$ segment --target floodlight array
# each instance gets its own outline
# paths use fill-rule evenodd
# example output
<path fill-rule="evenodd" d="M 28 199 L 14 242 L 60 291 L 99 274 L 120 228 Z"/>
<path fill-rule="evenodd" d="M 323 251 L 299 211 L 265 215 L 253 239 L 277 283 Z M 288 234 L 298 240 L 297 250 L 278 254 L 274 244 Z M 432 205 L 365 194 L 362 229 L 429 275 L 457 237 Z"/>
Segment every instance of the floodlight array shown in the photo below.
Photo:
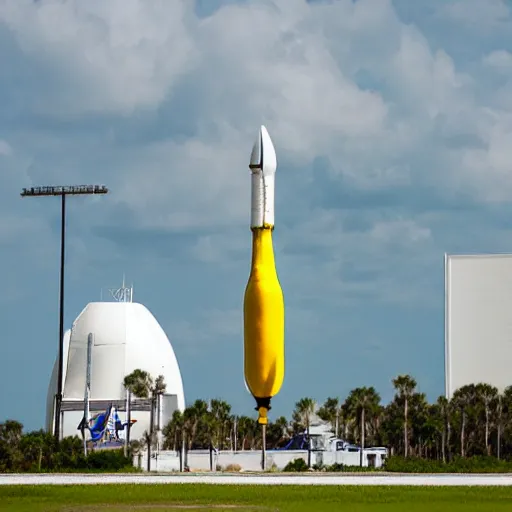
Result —
<path fill-rule="evenodd" d="M 109 191 L 105 185 L 78 185 L 76 186 L 44 186 L 27 188 L 23 188 L 21 194 L 22 197 L 29 196 L 52 196 L 71 195 L 94 194 L 105 194 Z"/>

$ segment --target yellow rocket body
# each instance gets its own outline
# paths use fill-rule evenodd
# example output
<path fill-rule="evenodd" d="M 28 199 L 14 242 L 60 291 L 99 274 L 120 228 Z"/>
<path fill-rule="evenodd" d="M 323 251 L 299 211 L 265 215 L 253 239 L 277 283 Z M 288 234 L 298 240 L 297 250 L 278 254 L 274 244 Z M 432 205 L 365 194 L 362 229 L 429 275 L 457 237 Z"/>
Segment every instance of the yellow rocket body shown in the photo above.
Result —
<path fill-rule="evenodd" d="M 252 150 L 249 167 L 251 171 L 251 218 L 252 244 L 252 259 L 249 279 L 246 287 L 244 301 L 244 369 L 246 385 L 256 401 L 260 424 L 265 425 L 271 400 L 280 390 L 284 377 L 284 303 L 282 289 L 276 272 L 272 239 L 274 220 L 275 175 L 277 167 L 276 153 L 266 127 L 262 125 Z"/>
<path fill-rule="evenodd" d="M 252 261 L 250 274 L 244 297 L 244 361 L 245 379 L 251 394 L 255 397 L 260 413 L 260 420 L 266 417 L 266 412 L 270 407 L 270 399 L 280 391 L 284 377 L 284 299 L 275 266 L 272 238 L 273 226 L 266 226 L 252 228 L 253 239 L 252 248 Z"/>

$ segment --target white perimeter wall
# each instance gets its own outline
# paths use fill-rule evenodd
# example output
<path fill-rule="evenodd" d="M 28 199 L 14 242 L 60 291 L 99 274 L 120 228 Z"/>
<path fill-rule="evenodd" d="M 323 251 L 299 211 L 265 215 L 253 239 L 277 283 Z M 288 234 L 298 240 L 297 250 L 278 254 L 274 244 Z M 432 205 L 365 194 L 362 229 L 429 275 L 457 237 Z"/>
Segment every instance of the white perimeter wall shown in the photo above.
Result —
<path fill-rule="evenodd" d="M 455 390 L 466 384 L 484 382 L 495 386 L 501 391 L 512 383 L 512 255 L 447 255 L 445 262 L 445 297 L 446 303 L 445 324 L 446 374 L 446 396 L 451 398 Z"/>
<path fill-rule="evenodd" d="M 238 464 L 243 471 L 261 471 L 261 450 L 234 452 L 224 451 L 213 455 L 213 461 L 214 471 L 219 464 L 224 470 L 229 464 Z M 331 465 L 335 463 L 340 463 L 345 465 L 360 466 L 360 454 L 356 452 L 311 452 L 311 465 L 318 464 Z M 267 451 L 266 464 L 269 470 L 273 464 L 281 471 L 287 464 L 295 459 L 301 458 L 307 463 L 307 450 L 284 450 L 282 451 Z M 151 460 L 151 470 L 164 472 L 171 471 L 179 471 L 180 467 L 179 455 L 174 451 L 161 451 Z M 198 450 L 193 450 L 188 453 L 188 465 L 191 471 L 210 471 L 210 456 L 208 451 Z M 147 469 L 146 451 L 134 457 L 134 465 L 144 470 Z M 378 456 L 376 462 L 377 467 L 382 466 L 382 457 Z M 368 458 L 363 456 L 363 465 L 368 466 Z"/>

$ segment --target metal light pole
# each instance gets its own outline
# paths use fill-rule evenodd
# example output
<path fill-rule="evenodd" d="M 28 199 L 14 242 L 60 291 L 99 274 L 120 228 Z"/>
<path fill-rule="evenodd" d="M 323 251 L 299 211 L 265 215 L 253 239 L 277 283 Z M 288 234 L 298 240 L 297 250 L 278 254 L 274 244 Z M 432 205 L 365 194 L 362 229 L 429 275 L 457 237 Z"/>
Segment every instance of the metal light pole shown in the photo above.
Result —
<path fill-rule="evenodd" d="M 61 196 L 61 230 L 60 265 L 60 280 L 59 313 L 58 370 L 58 377 L 57 390 L 55 398 L 54 425 L 54 435 L 58 443 L 60 436 L 61 408 L 63 381 L 63 348 L 64 326 L 64 276 L 65 254 L 65 232 L 66 198 L 67 195 L 82 195 L 105 194 L 109 191 L 105 185 L 80 185 L 78 186 L 47 186 L 24 188 L 21 193 L 21 197 Z"/>
<path fill-rule="evenodd" d="M 266 430 L 267 424 L 265 423 L 261 423 L 262 433 L 262 442 L 261 461 L 261 465 L 262 471 L 266 471 Z"/>
<path fill-rule="evenodd" d="M 90 405 L 89 401 L 90 393 L 91 368 L 92 358 L 92 347 L 94 343 L 94 334 L 90 332 L 88 336 L 87 349 L 86 378 L 86 382 L 84 396 L 84 417 L 82 425 L 82 432 L 84 447 L 84 455 L 87 456 L 87 443 L 85 435 L 85 428 L 89 425 L 90 413 Z"/>

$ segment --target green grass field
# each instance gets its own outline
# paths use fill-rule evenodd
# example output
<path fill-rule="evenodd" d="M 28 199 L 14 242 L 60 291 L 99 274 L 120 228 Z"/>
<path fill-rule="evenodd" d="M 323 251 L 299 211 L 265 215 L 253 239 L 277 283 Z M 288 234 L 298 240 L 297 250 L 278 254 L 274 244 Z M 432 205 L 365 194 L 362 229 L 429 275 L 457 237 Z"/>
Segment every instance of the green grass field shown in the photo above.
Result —
<path fill-rule="evenodd" d="M 264 511 L 317 512 L 344 511 L 359 512 L 487 512 L 512 511 L 512 488 L 502 487 L 427 488 L 397 487 L 265 486 L 230 486 L 218 485 L 176 484 L 170 485 L 24 486 L 0 487 L 0 511 L 25 512 L 96 512 L 100 511 L 115 512 L 127 511 L 148 512 L 160 512 L 185 510 L 189 512 L 227 511 L 248 512 Z"/>

